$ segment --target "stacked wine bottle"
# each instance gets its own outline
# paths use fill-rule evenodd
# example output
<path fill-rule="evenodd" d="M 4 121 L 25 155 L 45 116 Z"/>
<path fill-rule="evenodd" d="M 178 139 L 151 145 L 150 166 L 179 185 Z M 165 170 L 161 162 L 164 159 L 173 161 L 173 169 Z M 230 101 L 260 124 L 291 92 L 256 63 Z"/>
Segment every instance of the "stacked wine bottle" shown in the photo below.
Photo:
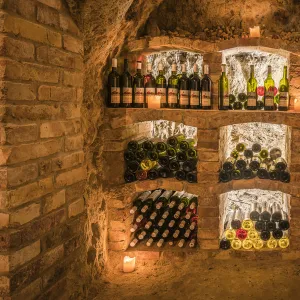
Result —
<path fill-rule="evenodd" d="M 149 247 L 155 245 L 160 248 L 167 244 L 170 246 L 177 246 L 181 248 L 186 247 L 192 248 L 196 246 L 197 242 L 197 196 L 183 191 L 175 191 L 158 189 L 153 191 L 146 191 L 142 193 L 136 198 L 130 211 L 131 214 L 134 214 L 134 220 L 130 231 L 134 234 L 130 243 L 130 247 L 134 247 L 138 244 L 143 244 Z"/>
<path fill-rule="evenodd" d="M 261 206 L 257 203 L 251 204 L 251 209 L 243 213 L 239 207 L 236 207 L 233 212 L 228 213 L 225 219 L 224 226 L 224 232 L 220 242 L 220 248 L 224 250 L 232 248 L 236 250 L 240 249 L 244 249 L 248 250 L 252 248 L 258 250 L 264 248 L 274 249 L 275 248 L 287 248 L 289 245 L 288 230 L 290 226 L 287 212 L 276 202 L 269 206 L 267 202 L 263 202 Z"/>
<path fill-rule="evenodd" d="M 219 180 L 222 182 L 228 182 L 232 180 L 247 179 L 251 179 L 257 176 L 261 179 L 267 179 L 276 180 L 287 183 L 290 182 L 290 172 L 289 172 L 286 160 L 282 156 L 282 151 L 278 148 L 273 148 L 269 151 L 267 148 L 262 148 L 260 144 L 254 143 L 250 149 L 243 143 L 238 143 L 235 148 L 231 153 L 230 157 L 225 160 L 219 173 Z"/>
<path fill-rule="evenodd" d="M 138 140 L 133 140 L 128 143 L 127 148 L 124 153 L 124 157 L 126 164 L 126 170 L 124 176 L 125 182 L 132 182 L 138 180 L 145 180 L 147 179 L 154 180 L 160 177 L 163 178 L 169 178 L 174 177 L 178 180 L 186 180 L 191 183 L 197 182 L 197 153 L 194 147 L 195 143 L 195 139 L 186 139 L 182 133 L 168 138 L 166 142 L 159 140 L 152 140 L 145 138 Z"/>

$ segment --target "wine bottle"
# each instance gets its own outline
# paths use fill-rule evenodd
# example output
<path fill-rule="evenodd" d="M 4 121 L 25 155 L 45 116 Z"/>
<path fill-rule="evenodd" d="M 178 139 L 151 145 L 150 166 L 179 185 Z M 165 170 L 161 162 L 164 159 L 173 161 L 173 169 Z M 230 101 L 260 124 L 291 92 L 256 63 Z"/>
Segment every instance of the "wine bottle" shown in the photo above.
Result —
<path fill-rule="evenodd" d="M 270 221 L 271 217 L 271 214 L 270 209 L 266 201 L 265 200 L 262 204 L 262 211 L 260 216 L 261 216 L 262 221 Z"/>
<path fill-rule="evenodd" d="M 180 151 L 178 151 L 176 155 L 176 157 L 179 162 L 183 162 L 188 160 L 188 158 L 186 152 Z"/>
<path fill-rule="evenodd" d="M 209 65 L 204 65 L 204 75 L 201 81 L 201 101 L 200 105 L 202 109 L 212 109 L 212 81 L 210 77 L 209 76 Z"/>
<path fill-rule="evenodd" d="M 283 236 L 283 232 L 280 228 L 278 223 L 274 223 L 276 224 L 275 226 L 277 227 L 273 230 L 273 234 L 272 232 L 274 238 L 277 240 L 281 239 Z"/>
<path fill-rule="evenodd" d="M 270 239 L 271 235 L 270 231 L 269 231 L 265 229 L 263 229 L 260 234 L 260 238 L 264 241 L 268 241 Z"/>
<path fill-rule="evenodd" d="M 134 173 L 127 170 L 126 170 L 124 174 L 124 179 L 126 183 L 130 183 L 136 181 L 136 177 Z"/>
<path fill-rule="evenodd" d="M 189 159 L 193 159 L 197 158 L 197 151 L 195 149 L 189 148 L 191 149 L 188 149 L 186 153 L 187 153 L 188 160 Z"/>
<path fill-rule="evenodd" d="M 108 107 L 112 107 L 115 108 L 120 107 L 121 101 L 120 82 L 120 76 L 117 71 L 117 59 L 113 57 L 112 62 L 112 70 L 109 75 L 108 78 Z"/>
<path fill-rule="evenodd" d="M 184 193 L 180 199 L 180 203 L 177 208 L 177 210 L 181 211 L 189 206 L 189 204 L 191 200 L 192 198 L 193 200 L 194 195 L 189 193 Z M 191 208 L 193 209 L 196 207 Z"/>
<path fill-rule="evenodd" d="M 160 156 L 158 160 L 159 164 L 163 167 L 168 167 L 170 162 L 169 158 L 166 154 L 165 156 Z"/>
<path fill-rule="evenodd" d="M 224 64 L 222 64 L 222 73 L 219 80 L 219 110 L 228 110 L 229 108 L 229 84 L 228 79 L 226 75 L 226 65 Z"/>
<path fill-rule="evenodd" d="M 181 141 L 185 140 L 185 138 L 184 134 L 178 134 L 176 135 L 171 136 L 167 139 L 167 143 L 170 147 L 177 148 L 177 147 Z"/>
<path fill-rule="evenodd" d="M 228 157 L 223 164 L 223 170 L 226 172 L 230 172 L 234 170 L 236 160 L 232 157 Z"/>
<path fill-rule="evenodd" d="M 243 108 L 243 103 L 240 101 L 235 101 L 232 106 L 233 109 L 236 110 L 242 110 Z"/>
<path fill-rule="evenodd" d="M 168 147 L 167 151 L 167 155 L 171 158 L 172 157 L 176 157 L 176 153 L 177 155 L 176 149 L 172 147 Z"/>
<path fill-rule="evenodd" d="M 134 152 L 136 152 L 143 149 L 143 143 L 148 140 L 148 139 L 144 137 L 138 140 L 132 140 L 128 142 L 127 146 L 127 150 Z"/>
<path fill-rule="evenodd" d="M 200 79 L 198 75 L 198 68 L 197 64 L 194 64 L 193 68 L 193 72 L 194 72 L 191 78 L 190 79 L 190 108 L 193 109 L 199 109 L 200 107 L 200 99 L 201 83 Z"/>
<path fill-rule="evenodd" d="M 137 170 L 135 173 L 136 179 L 140 181 L 145 180 L 148 178 L 148 172 L 144 170 Z"/>
<path fill-rule="evenodd" d="M 282 215 L 282 219 L 279 222 L 279 228 L 284 231 L 288 230 L 290 227 L 289 219 L 287 213 L 285 211 L 281 210 Z"/>
<path fill-rule="evenodd" d="M 242 222 L 242 226 L 241 226 L 244 230 L 248 231 L 254 228 L 254 226 L 253 222 L 250 217 L 250 211 L 246 211 L 244 215 L 244 218 Z"/>
<path fill-rule="evenodd" d="M 169 199 L 169 208 L 172 208 L 179 205 L 180 204 L 180 200 L 182 196 L 183 196 L 185 192 L 183 191 L 176 191 Z"/>
<path fill-rule="evenodd" d="M 198 204 L 198 197 L 196 195 L 192 195 L 190 199 L 189 200 L 188 206 L 190 210 L 191 209 L 192 210 L 196 208 Z"/>
<path fill-rule="evenodd" d="M 168 80 L 168 86 L 167 97 L 168 107 L 171 108 L 177 108 L 178 106 L 178 84 L 177 67 L 176 63 L 173 63 L 172 66 L 172 71 L 171 75 Z"/>
<path fill-rule="evenodd" d="M 157 152 L 153 150 L 152 151 L 148 151 L 147 156 L 151 161 L 157 161 L 159 157 L 158 152 Z"/>
<path fill-rule="evenodd" d="M 280 173 L 277 171 L 275 165 L 273 164 L 274 165 L 270 165 L 268 172 L 269 170 L 269 178 L 272 180 L 278 180 L 279 178 Z"/>
<path fill-rule="evenodd" d="M 135 160 L 136 156 L 135 158 L 135 153 L 131 151 L 127 150 L 125 150 L 124 153 L 124 157 L 125 161 L 131 161 Z"/>
<path fill-rule="evenodd" d="M 256 239 L 252 241 L 253 245 L 253 248 L 257 250 L 259 250 L 263 248 L 264 244 L 264 242 L 259 238 Z"/>
<path fill-rule="evenodd" d="M 173 176 L 171 176 L 172 174 L 169 168 L 167 167 L 162 167 L 158 169 L 159 173 L 159 176 L 162 178 L 168 178 Z"/>
<path fill-rule="evenodd" d="M 149 219 L 154 221 L 155 220 L 159 217 L 161 216 L 161 211 L 156 209 L 156 210 L 153 211 L 150 216 Z M 157 205 L 155 201 L 155 206 Z"/>
<path fill-rule="evenodd" d="M 134 238 L 130 243 L 130 245 L 129 243 L 130 247 L 135 247 L 139 241 L 138 238 Z"/>
<path fill-rule="evenodd" d="M 175 228 L 177 223 L 176 220 L 172 219 L 171 220 L 168 224 L 168 227 L 171 228 Z"/>
<path fill-rule="evenodd" d="M 152 169 L 147 172 L 147 178 L 150 180 L 157 180 L 155 179 L 159 178 L 160 174 L 159 176 L 159 168 L 157 165 L 156 167 Z"/>
<path fill-rule="evenodd" d="M 149 159 L 143 159 L 145 160 L 141 161 L 140 166 L 142 170 L 148 171 L 153 168 L 157 165 L 157 161 L 152 161 Z"/>
<path fill-rule="evenodd" d="M 133 173 L 137 171 L 140 167 L 140 165 L 138 161 L 131 161 L 127 162 L 127 169 L 129 172 L 133 172 Z"/>
<path fill-rule="evenodd" d="M 286 169 L 286 170 L 280 172 L 280 176 L 279 177 L 281 182 L 287 183 L 290 182 L 290 175 L 289 170 Z"/>
<path fill-rule="evenodd" d="M 176 159 L 172 159 L 169 163 L 169 167 L 171 171 L 178 171 L 180 168 L 180 164 Z"/>
<path fill-rule="evenodd" d="M 279 86 L 279 103 L 278 110 L 281 111 L 287 111 L 289 106 L 289 81 L 287 77 L 287 66 L 284 66 L 283 73 L 283 77 L 280 81 Z"/>
<path fill-rule="evenodd" d="M 147 76 L 146 74 L 144 78 L 145 94 L 145 106 L 147 109 L 148 105 L 149 99 L 155 96 L 156 85 L 156 81 L 153 75 L 152 74 L 152 67 L 151 63 L 148 63 L 147 66 Z"/>
<path fill-rule="evenodd" d="M 197 159 L 190 159 L 188 160 L 184 162 L 183 161 L 182 168 L 185 172 L 191 172 L 195 170 L 196 170 L 197 163 Z"/>
<path fill-rule="evenodd" d="M 172 235 L 174 239 L 176 239 L 182 236 L 183 236 L 184 230 L 182 229 L 176 229 L 173 234 L 174 235 Z"/>
<path fill-rule="evenodd" d="M 162 192 L 160 189 L 157 189 L 150 194 L 147 199 L 143 201 L 143 207 L 141 209 L 141 213 L 145 213 L 146 212 L 153 207 L 154 207 L 154 202 L 158 199 Z"/>
<path fill-rule="evenodd" d="M 253 243 L 251 239 L 247 238 L 243 240 L 242 243 L 242 248 L 246 250 L 248 250 L 252 248 L 253 247 Z"/>
<path fill-rule="evenodd" d="M 252 229 L 248 231 L 248 238 L 253 241 L 254 240 L 258 238 L 258 232 L 254 229 Z"/>
<path fill-rule="evenodd" d="M 253 157 L 253 153 L 252 149 L 247 148 L 246 150 L 245 148 L 244 155 L 247 159 L 251 159 Z"/>
<path fill-rule="evenodd" d="M 247 165 L 247 161 L 245 156 L 241 155 L 237 158 L 237 159 L 235 164 L 236 168 L 240 170 L 244 170 L 245 169 Z"/>
<path fill-rule="evenodd" d="M 158 242 L 157 243 L 157 247 L 161 248 L 164 244 L 165 240 L 164 238 L 160 238 Z"/>
<path fill-rule="evenodd" d="M 231 151 L 230 157 L 237 159 L 239 155 L 239 152 L 235 149 Z"/>
<path fill-rule="evenodd" d="M 225 170 L 221 170 L 219 173 L 219 181 L 222 182 L 229 182 L 231 179 L 231 173 L 226 172 Z"/>
<path fill-rule="evenodd" d="M 190 183 L 196 183 L 197 181 L 197 172 L 195 171 L 191 172 L 186 173 L 186 180 Z"/>
<path fill-rule="evenodd" d="M 167 228 L 163 231 L 162 236 L 164 239 L 165 239 L 171 236 L 172 234 L 172 230 L 169 228 Z"/>
<path fill-rule="evenodd" d="M 269 221 L 267 221 L 266 224 L 266 229 L 271 232 L 275 230 L 276 229 L 276 225 L 275 221 L 271 220 Z"/>
<path fill-rule="evenodd" d="M 242 221 L 242 217 L 241 210 L 239 208 L 235 208 L 233 212 L 231 223 L 231 227 L 234 229 L 240 229 L 241 227 Z"/>
<path fill-rule="evenodd" d="M 162 215 L 162 219 L 166 219 L 170 218 L 169 219 L 173 217 L 173 216 L 176 211 L 175 207 L 170 208 L 169 206 L 164 212 Z"/>
<path fill-rule="evenodd" d="M 154 143 L 149 139 L 145 139 L 143 143 L 142 144 L 142 148 L 147 152 L 154 150 Z"/>
<path fill-rule="evenodd" d="M 181 151 L 186 151 L 191 148 L 193 148 L 195 144 L 195 140 L 193 139 L 185 139 L 187 140 L 183 140 L 179 142 L 179 147 Z"/>
<path fill-rule="evenodd" d="M 167 144 L 165 142 L 159 141 L 157 143 L 156 141 L 155 147 L 156 151 L 160 154 L 166 152 L 167 150 Z"/>
<path fill-rule="evenodd" d="M 261 145 L 258 143 L 254 143 L 252 146 L 252 151 L 255 153 L 259 153 L 261 150 Z"/>
<path fill-rule="evenodd" d="M 238 143 L 236 146 L 236 150 L 240 153 L 242 153 L 246 150 L 247 146 L 245 143 Z"/>
<path fill-rule="evenodd" d="M 180 247 L 180 248 L 184 247 L 185 244 L 188 239 L 183 237 L 183 238 L 180 239 L 178 243 L 178 247 Z"/>
<path fill-rule="evenodd" d="M 278 243 L 277 240 L 272 237 L 267 241 L 267 246 L 269 249 L 273 249 L 277 247 Z"/>
<path fill-rule="evenodd" d="M 229 213 L 226 217 L 225 223 L 223 224 L 227 224 L 224 227 L 224 236 L 227 240 L 231 241 L 232 240 L 236 237 L 236 232 L 231 226 L 232 219 L 233 215 L 233 213 Z"/>
<path fill-rule="evenodd" d="M 247 83 L 247 109 L 250 110 L 256 110 L 257 108 L 257 81 L 254 75 L 254 65 L 251 65 L 250 68 L 250 77 Z"/>
<path fill-rule="evenodd" d="M 245 230 L 241 228 L 240 228 L 236 230 L 236 236 L 239 240 L 243 240 L 247 238 L 248 232 Z"/>
<path fill-rule="evenodd" d="M 255 177 L 256 175 L 256 174 L 249 166 L 248 164 L 245 169 L 243 171 L 243 175 L 244 179 L 251 179 Z"/>
<path fill-rule="evenodd" d="M 186 74 L 186 65 L 184 64 L 181 65 L 182 70 L 182 74 L 178 81 L 178 85 L 179 93 L 178 92 L 179 98 L 179 107 L 182 109 L 188 109 L 189 107 L 189 80 Z"/>
<path fill-rule="evenodd" d="M 287 167 L 287 163 L 284 158 L 280 157 L 275 160 L 275 165 L 276 169 L 280 171 L 284 171 Z"/>
<path fill-rule="evenodd" d="M 129 72 L 128 59 L 124 59 L 124 71 L 120 78 L 121 80 L 121 106 L 125 108 L 132 107 L 132 98 L 133 100 L 132 91 L 132 77 L 130 73 Z"/>
<path fill-rule="evenodd" d="M 196 235 L 192 235 L 190 238 L 189 246 L 190 248 L 194 248 L 195 247 L 197 242 L 197 238 Z"/>
<path fill-rule="evenodd" d="M 156 95 L 160 96 L 160 106 L 161 108 L 165 108 L 168 107 L 167 100 L 166 92 L 167 88 L 167 84 L 166 79 L 163 73 L 163 67 L 162 63 L 159 63 L 158 66 L 159 75 L 157 76 L 156 81 Z"/>
<path fill-rule="evenodd" d="M 225 250 L 227 250 L 231 248 L 231 245 L 230 240 L 229 240 L 223 235 L 220 241 L 220 249 Z"/>
<path fill-rule="evenodd" d="M 253 156 L 250 161 L 249 166 L 253 171 L 257 171 L 259 169 L 261 162 L 261 161 L 260 157 L 256 156 Z"/>
<path fill-rule="evenodd" d="M 282 238 L 278 240 L 278 244 L 280 248 L 284 249 L 288 247 L 289 245 L 289 239 L 287 234 L 285 232 Z"/>
<path fill-rule="evenodd" d="M 235 250 L 241 249 L 242 245 L 242 241 L 236 238 L 234 239 L 230 242 L 232 248 Z"/>
<path fill-rule="evenodd" d="M 182 219 L 179 224 L 178 227 L 182 229 L 187 227 L 188 225 L 189 227 L 190 222 L 189 224 L 189 220 L 183 219 Z"/>
<path fill-rule="evenodd" d="M 275 83 L 272 77 L 272 70 L 270 64 L 268 67 L 268 74 L 267 78 L 264 82 L 264 109 L 267 110 L 275 110 L 274 97 Z"/>
<path fill-rule="evenodd" d="M 186 174 L 187 174 L 186 172 L 182 170 L 179 170 L 175 172 L 175 178 L 180 181 L 182 181 L 186 180 Z"/>
<path fill-rule="evenodd" d="M 268 158 L 269 154 L 269 153 L 268 149 L 264 148 L 259 152 L 259 156 L 261 159 L 265 159 Z"/>
<path fill-rule="evenodd" d="M 270 151 L 270 157 L 272 160 L 276 160 L 276 159 L 281 157 L 282 155 L 282 151 L 278 148 L 272 148 Z"/>
<path fill-rule="evenodd" d="M 243 178 L 243 171 L 238 169 L 234 169 L 231 173 L 231 178 L 234 180 L 239 180 Z"/>
<path fill-rule="evenodd" d="M 280 205 L 278 203 L 274 202 L 271 207 L 272 219 L 273 220 L 276 222 L 279 222 L 282 218 L 282 213 Z"/>
<path fill-rule="evenodd" d="M 261 232 L 265 227 L 265 223 L 266 222 L 262 221 L 261 216 L 258 221 L 255 222 L 255 230 L 258 230 L 256 231 Z"/>
<path fill-rule="evenodd" d="M 256 202 L 252 203 L 251 202 L 250 215 L 250 219 L 253 221 L 258 221 L 260 217 L 260 211 L 259 213 L 258 203 Z"/>
<path fill-rule="evenodd" d="M 141 61 L 137 61 L 137 71 L 133 78 L 133 106 L 136 108 L 142 108 L 144 107 L 145 95 L 144 82 L 144 78 L 141 73 L 142 65 Z"/>
<path fill-rule="evenodd" d="M 154 227 L 153 228 L 153 229 L 151 233 L 151 237 L 155 239 L 157 239 L 159 236 L 160 230 L 165 230 L 163 229 L 157 225 Z"/>
<path fill-rule="evenodd" d="M 151 238 L 150 237 L 146 243 L 146 244 L 149 248 L 157 239 L 152 237 Z"/>
<path fill-rule="evenodd" d="M 257 176 L 261 179 L 268 179 L 269 177 L 268 168 L 266 164 L 265 163 L 261 163 L 259 168 L 257 172 Z"/>

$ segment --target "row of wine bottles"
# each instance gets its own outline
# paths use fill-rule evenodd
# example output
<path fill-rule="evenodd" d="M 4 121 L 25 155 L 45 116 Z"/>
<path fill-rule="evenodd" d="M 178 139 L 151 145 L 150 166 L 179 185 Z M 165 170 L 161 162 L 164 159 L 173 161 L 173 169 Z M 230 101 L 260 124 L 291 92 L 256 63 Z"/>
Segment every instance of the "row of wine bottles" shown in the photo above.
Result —
<path fill-rule="evenodd" d="M 257 203 L 251 203 L 251 209 L 243 213 L 239 207 L 236 207 L 233 212 L 228 213 L 225 219 L 224 226 L 224 232 L 220 242 L 220 248 L 224 250 L 232 248 L 236 250 L 243 248 L 247 250 L 253 248 L 258 250 L 264 247 L 272 249 L 277 247 L 286 248 L 289 246 L 288 230 L 290 226 L 287 212 L 283 210 L 279 203 L 274 202 L 270 205 L 265 201 L 260 205 Z"/>
<path fill-rule="evenodd" d="M 135 215 L 132 226 L 130 230 L 133 235 L 132 239 L 130 243 L 130 247 L 134 247 L 138 244 L 144 244 L 149 247 L 155 244 L 159 247 L 162 247 L 168 243 L 171 246 L 177 245 L 179 247 L 187 246 L 192 248 L 196 246 L 197 240 L 197 196 L 183 191 L 175 191 L 159 189 L 152 191 L 146 191 L 140 194 L 134 201 L 130 213 Z"/>
<path fill-rule="evenodd" d="M 197 173 L 196 169 L 197 163 L 197 153 L 194 147 L 195 143 L 195 139 L 186 139 L 182 133 L 168 138 L 166 142 L 161 140 L 144 138 L 137 140 L 133 140 L 128 143 L 127 148 L 124 153 L 124 157 L 126 164 L 126 168 L 124 176 L 125 182 L 132 182 L 136 180 L 145 180 L 147 179 L 154 180 L 160 177 L 163 178 L 169 178 L 174 177 L 178 180 L 186 180 L 191 183 L 197 182 Z"/>
<path fill-rule="evenodd" d="M 117 71 L 117 59 L 112 59 L 112 70 L 108 77 L 108 107 L 126 107 L 147 108 L 150 98 L 156 95 L 160 97 L 161 108 L 204 109 L 212 109 L 212 82 L 209 76 L 209 66 L 204 64 L 204 77 L 200 79 L 197 65 L 195 64 L 193 69 L 194 73 L 187 78 L 186 65 L 182 64 L 181 68 L 182 73 L 177 75 L 177 66 L 174 62 L 172 65 L 172 74 L 167 81 L 164 75 L 162 63 L 158 64 L 159 74 L 156 79 L 152 74 L 152 69 L 151 64 L 147 64 L 147 73 L 144 77 L 141 71 L 142 67 L 142 63 L 138 60 L 136 74 L 132 77 L 128 69 L 128 60 L 124 59 L 124 72 L 120 76 Z M 271 66 L 268 66 L 268 75 L 264 83 L 264 87 L 258 87 L 257 81 L 254 75 L 254 65 L 251 65 L 250 77 L 247 83 L 247 94 L 243 93 L 239 94 L 239 101 L 235 101 L 235 96 L 230 94 L 229 83 L 226 73 L 226 65 L 222 65 L 222 72 L 218 84 L 218 106 L 220 110 L 237 109 L 246 108 L 244 109 L 254 110 L 258 109 L 273 110 L 277 109 L 283 111 L 288 110 L 289 102 L 289 82 L 287 78 L 287 67 L 285 66 L 279 88 L 279 93 L 277 96 L 277 89 L 273 80 Z M 257 97 L 264 95 L 259 101 Z"/>
<path fill-rule="evenodd" d="M 250 149 L 245 143 L 238 143 L 235 149 L 232 150 L 230 157 L 227 158 L 223 164 L 219 174 L 219 180 L 222 182 L 227 182 L 232 180 L 245 179 L 251 179 L 257 176 L 261 179 L 265 179 L 278 180 L 286 183 L 290 182 L 290 173 L 288 169 L 286 160 L 282 156 L 282 151 L 278 148 L 273 148 L 269 151 L 267 148 L 262 148 L 260 144 L 254 143 Z"/>

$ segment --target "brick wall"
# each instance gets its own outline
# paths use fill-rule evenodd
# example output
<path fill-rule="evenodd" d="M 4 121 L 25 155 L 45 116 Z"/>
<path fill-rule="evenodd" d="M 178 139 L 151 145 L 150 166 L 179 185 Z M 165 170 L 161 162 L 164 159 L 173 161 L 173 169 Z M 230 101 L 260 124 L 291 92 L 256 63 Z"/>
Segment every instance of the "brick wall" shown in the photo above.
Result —
<path fill-rule="evenodd" d="M 1 0 L 0 5 L 0 71 L 0 182 L 0 267 L 1 277 L 0 298 L 10 295 L 14 299 L 32 299 L 41 294 L 41 299 L 57 299 L 58 295 L 66 295 L 66 278 L 73 263 L 79 257 L 84 245 L 81 241 L 85 219 L 85 203 L 82 195 L 86 176 L 86 168 L 80 114 L 83 91 L 83 49 L 80 31 L 72 20 L 61 0 Z"/>

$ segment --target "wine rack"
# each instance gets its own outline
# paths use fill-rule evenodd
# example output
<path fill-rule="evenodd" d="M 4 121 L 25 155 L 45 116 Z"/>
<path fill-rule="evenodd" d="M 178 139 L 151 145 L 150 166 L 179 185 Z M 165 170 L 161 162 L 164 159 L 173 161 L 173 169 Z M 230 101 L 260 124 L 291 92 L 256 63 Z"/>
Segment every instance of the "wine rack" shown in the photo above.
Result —
<path fill-rule="evenodd" d="M 133 216 L 133 222 L 130 229 L 132 236 L 129 245 L 129 249 L 144 248 L 162 250 L 166 248 L 175 249 L 194 249 L 197 244 L 197 225 L 198 217 L 197 213 L 198 197 L 195 195 L 187 193 L 183 191 L 175 191 L 158 189 L 153 191 L 146 191 L 139 194 L 133 202 L 130 212 Z"/>

